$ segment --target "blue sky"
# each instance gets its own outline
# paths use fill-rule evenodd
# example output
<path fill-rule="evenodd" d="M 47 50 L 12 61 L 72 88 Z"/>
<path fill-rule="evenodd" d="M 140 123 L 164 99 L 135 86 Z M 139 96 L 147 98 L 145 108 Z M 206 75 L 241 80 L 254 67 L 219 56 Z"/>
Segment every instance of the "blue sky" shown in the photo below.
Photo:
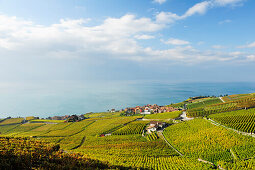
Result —
<path fill-rule="evenodd" d="M 43 93 L 50 94 L 62 88 L 67 91 L 89 84 L 100 84 L 96 88 L 104 87 L 104 83 L 152 81 L 176 83 L 183 82 L 213 82 L 254 81 L 255 63 L 255 21 L 255 1 L 251 0 L 21 0 L 0 0 L 0 91 L 7 96 L 11 94 L 12 98 L 4 97 L 0 99 L 6 101 L 14 99 L 17 94 L 31 93 L 42 97 Z M 15 98 L 16 103 L 21 101 Z"/>

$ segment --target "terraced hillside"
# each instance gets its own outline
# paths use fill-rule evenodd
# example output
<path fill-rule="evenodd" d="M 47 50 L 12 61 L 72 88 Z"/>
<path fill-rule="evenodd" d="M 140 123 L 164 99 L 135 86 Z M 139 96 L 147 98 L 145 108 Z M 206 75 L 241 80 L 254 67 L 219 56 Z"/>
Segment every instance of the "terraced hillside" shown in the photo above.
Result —
<path fill-rule="evenodd" d="M 250 95 L 243 97 L 239 98 L 236 100 L 231 101 L 223 103 L 215 104 L 213 104 L 206 106 L 190 109 L 187 110 L 187 116 L 192 117 L 200 117 L 207 116 L 213 114 L 238 110 L 250 108 L 254 108 L 255 106 L 255 95 L 251 94 Z"/>
<path fill-rule="evenodd" d="M 143 118 L 148 119 L 156 119 L 160 120 L 161 118 L 161 120 L 168 119 L 174 119 L 179 117 L 182 112 L 183 111 L 173 111 L 173 112 L 157 113 L 149 115 L 147 115 Z"/>
<path fill-rule="evenodd" d="M 251 109 L 247 110 L 240 110 L 229 112 L 222 113 L 218 114 L 210 115 L 209 118 L 217 122 L 230 128 L 236 129 L 236 130 L 249 133 L 255 133 L 255 109 Z"/>
<path fill-rule="evenodd" d="M 150 115 L 146 115 L 142 121 L 142 116 L 120 116 L 120 113 L 101 113 L 89 114 L 88 118 L 82 121 L 65 123 L 62 121 L 55 122 L 39 121 L 32 119 L 27 122 L 22 118 L 4 120 L 2 125 L 0 125 L 0 139 L 2 136 L 3 141 L 9 140 L 18 141 L 14 146 L 7 142 L 8 147 L 4 148 L 0 148 L 0 156 L 8 151 L 9 155 L 3 157 L 5 161 L 10 157 L 13 158 L 25 148 L 25 154 L 35 154 L 35 158 L 41 163 L 42 158 L 38 158 L 35 149 L 41 145 L 60 147 L 67 155 L 58 151 L 50 152 L 54 159 L 49 161 L 53 161 L 49 166 L 46 162 L 42 167 L 53 167 L 57 166 L 54 162 L 59 156 L 68 162 L 72 160 L 77 163 L 67 166 L 76 167 L 82 165 L 87 166 L 104 168 L 135 169 L 213 169 L 217 168 L 234 169 L 246 169 L 254 167 L 255 147 L 255 139 L 254 135 L 247 136 L 255 131 L 254 121 L 255 117 L 255 109 L 242 106 L 253 105 L 253 97 L 242 96 L 240 100 L 235 100 L 230 102 L 218 103 L 220 99 L 200 99 L 195 101 L 205 102 L 202 104 L 195 104 L 187 111 L 203 111 L 200 115 L 207 117 L 202 118 L 196 118 L 192 120 L 182 121 L 181 119 L 171 120 L 180 116 L 181 111 L 166 113 L 161 113 Z M 150 123 L 150 119 L 158 119 L 165 122 L 171 121 L 165 129 L 151 133 L 145 132 Z M 35 159 L 27 157 L 16 160 L 25 159 L 33 163 L 32 167 L 38 168 Z M 74 159 L 67 153 L 74 153 L 79 160 Z M 33 147 L 30 147 L 21 145 L 22 140 Z M 227 111 L 235 108 L 240 110 L 231 111 Z M 245 132 L 247 133 L 239 133 L 239 131 Z M 7 163 L 2 163 L 6 167 Z M 61 162 L 60 166 L 65 166 Z M 16 165 L 20 165 L 19 161 Z M 82 161 L 85 160 L 88 164 Z"/>
<path fill-rule="evenodd" d="M 165 129 L 164 134 L 167 140 L 178 150 L 183 154 L 189 157 L 198 159 L 199 158 L 212 162 L 216 164 L 220 161 L 230 162 L 236 158 L 241 159 L 246 159 L 255 156 L 255 138 L 249 136 L 245 136 L 237 133 L 233 131 L 230 131 L 220 126 L 217 126 L 204 119 L 197 118 L 189 121 L 173 125 Z"/>

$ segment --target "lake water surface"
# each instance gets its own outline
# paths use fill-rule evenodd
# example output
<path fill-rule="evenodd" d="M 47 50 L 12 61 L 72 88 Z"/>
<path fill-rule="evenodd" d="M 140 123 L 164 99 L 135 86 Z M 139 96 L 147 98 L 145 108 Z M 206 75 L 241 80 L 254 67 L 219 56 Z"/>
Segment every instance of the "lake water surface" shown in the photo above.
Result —
<path fill-rule="evenodd" d="M 151 82 L 112 82 L 92 84 L 82 83 L 54 85 L 38 87 L 29 87 L 4 93 L 0 97 L 0 118 L 10 116 L 14 117 L 19 116 L 26 116 L 33 115 L 43 117 L 58 115 L 75 114 L 79 114 L 89 112 L 99 112 L 114 108 L 119 109 L 138 105 L 153 104 L 164 105 L 183 101 L 192 96 L 209 95 L 216 95 L 248 93 L 255 92 L 255 83 L 241 83 L 237 82 L 229 83 L 173 83 Z"/>

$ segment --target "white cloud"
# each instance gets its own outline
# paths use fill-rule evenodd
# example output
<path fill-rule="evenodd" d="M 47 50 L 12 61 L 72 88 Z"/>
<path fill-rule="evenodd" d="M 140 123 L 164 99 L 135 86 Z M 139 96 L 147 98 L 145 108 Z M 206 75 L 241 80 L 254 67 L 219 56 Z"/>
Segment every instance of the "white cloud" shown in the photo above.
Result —
<path fill-rule="evenodd" d="M 202 14 L 206 13 L 208 9 L 211 5 L 212 2 L 210 1 L 203 1 L 205 2 L 198 3 L 193 6 L 194 7 L 189 8 L 186 12 L 181 18 L 186 18 L 191 16 L 195 14 Z"/>
<path fill-rule="evenodd" d="M 235 4 L 245 1 L 243 0 L 214 0 L 213 2 L 215 6 L 220 6 L 233 5 L 237 5 Z"/>
<path fill-rule="evenodd" d="M 164 23 L 164 24 L 168 23 L 172 23 L 176 21 L 177 20 L 181 19 L 181 17 L 176 14 L 169 12 L 161 12 L 156 15 L 156 19 L 157 23 Z"/>
<path fill-rule="evenodd" d="M 166 0 L 154 0 L 153 2 L 157 3 L 162 4 L 166 2 Z"/>
<path fill-rule="evenodd" d="M 226 19 L 227 20 L 220 21 L 219 24 L 224 24 L 233 22 L 231 21 L 233 20 Z"/>
<path fill-rule="evenodd" d="M 149 18 L 138 18 L 135 16 L 129 14 L 119 18 L 108 18 L 98 25 L 94 26 L 86 26 L 87 19 L 71 20 L 72 19 L 66 20 L 63 19 L 58 23 L 47 26 L 36 24 L 32 22 L 12 17 L 1 15 L 0 18 L 0 23 L 6 23 L 0 25 L 0 58 L 9 57 L 7 58 L 28 57 L 36 57 L 73 58 L 96 58 L 100 56 L 111 58 L 140 61 L 169 61 L 189 63 L 193 63 L 211 61 L 230 61 L 236 59 L 237 56 L 230 53 L 217 52 L 213 51 L 201 51 L 190 46 L 188 41 L 172 38 L 164 42 L 178 47 L 161 50 L 154 49 L 150 47 L 144 47 L 138 44 L 137 39 L 145 39 L 154 38 L 150 34 L 154 33 L 164 28 L 165 24 Z M 244 54 L 239 54 L 238 58 L 244 58 Z"/>
<path fill-rule="evenodd" d="M 237 47 L 239 48 L 255 48 L 255 42 L 245 45 L 241 46 Z"/>
<path fill-rule="evenodd" d="M 144 35 L 136 35 L 135 38 L 141 40 L 143 40 L 154 39 L 155 37 L 151 35 L 147 35 L 143 34 Z"/>
<path fill-rule="evenodd" d="M 188 9 L 183 15 L 179 15 L 169 12 L 161 12 L 156 15 L 157 21 L 159 21 L 162 23 L 171 23 L 177 20 L 185 19 L 188 17 L 190 17 L 196 14 L 202 15 L 204 14 L 210 9 L 219 7 L 232 6 L 236 5 L 246 0 L 208 0 L 196 4 Z"/>
<path fill-rule="evenodd" d="M 34 24 L 34 23 L 12 17 L 1 15 L 0 18 L 0 23 L 6 23 L 0 25 L 0 48 L 16 51 L 21 51 L 31 53 L 40 53 L 40 55 L 53 54 L 57 55 L 57 53 L 62 56 L 63 52 L 68 53 L 66 51 L 90 53 L 88 50 L 93 51 L 105 51 L 116 53 L 132 53 L 136 48 L 140 48 L 132 37 L 138 34 L 158 31 L 164 27 L 164 24 L 155 23 L 149 18 L 137 18 L 133 15 L 126 15 L 120 18 L 108 18 L 100 25 L 89 27 L 84 24 L 88 21 L 83 19 L 75 20 L 65 20 L 61 19 L 59 23 L 48 26 L 38 25 Z M 150 38 L 143 36 L 139 38 Z"/>
<path fill-rule="evenodd" d="M 171 45 L 186 45 L 190 44 L 190 42 L 183 40 L 172 38 L 171 38 L 166 41 L 164 41 L 162 40 L 163 43 Z"/>
<path fill-rule="evenodd" d="M 255 61 L 255 55 L 251 55 L 247 56 L 247 59 L 251 61 Z"/>

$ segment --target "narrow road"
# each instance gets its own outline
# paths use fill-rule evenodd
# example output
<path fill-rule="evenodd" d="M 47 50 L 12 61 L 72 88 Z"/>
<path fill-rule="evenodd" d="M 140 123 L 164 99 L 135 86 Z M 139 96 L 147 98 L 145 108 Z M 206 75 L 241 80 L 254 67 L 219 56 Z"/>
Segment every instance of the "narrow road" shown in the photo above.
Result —
<path fill-rule="evenodd" d="M 185 156 L 175 148 L 167 141 L 165 137 L 161 131 L 157 132 L 162 136 L 166 143 L 173 149 L 181 156 Z"/>
<path fill-rule="evenodd" d="M 232 149 L 230 149 L 230 152 L 232 156 L 234 159 L 238 159 L 234 153 Z"/>
<path fill-rule="evenodd" d="M 164 141 L 173 149 L 181 156 L 183 157 L 184 155 L 170 144 L 166 139 L 162 132 L 164 131 L 158 131 L 158 134 L 163 137 Z M 207 163 L 213 165 L 215 167 L 217 167 L 216 165 L 211 162 L 198 158 L 197 160 L 201 162 Z M 218 166 L 218 168 L 224 170 L 224 169 L 219 166 Z"/>
<path fill-rule="evenodd" d="M 225 102 L 222 97 L 219 97 L 220 101 L 221 100 L 224 104 Z"/>
<path fill-rule="evenodd" d="M 195 118 L 188 118 L 186 114 L 186 111 L 183 111 L 183 112 L 180 116 L 183 121 L 191 120 Z"/>
<path fill-rule="evenodd" d="M 211 119 L 205 119 L 207 120 L 211 123 L 217 126 L 221 126 L 225 128 L 236 132 L 243 135 L 255 137 L 255 134 L 253 134 L 245 132 L 239 131 L 235 129 L 230 128 L 219 123 Z"/>

